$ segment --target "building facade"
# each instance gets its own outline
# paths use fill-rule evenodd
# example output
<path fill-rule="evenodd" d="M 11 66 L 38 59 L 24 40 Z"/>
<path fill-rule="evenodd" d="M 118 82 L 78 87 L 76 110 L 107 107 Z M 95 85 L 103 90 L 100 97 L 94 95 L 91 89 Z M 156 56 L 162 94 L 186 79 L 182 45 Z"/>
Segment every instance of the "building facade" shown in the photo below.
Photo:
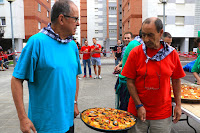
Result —
<path fill-rule="evenodd" d="M 142 20 L 142 15 L 143 11 L 142 13 L 143 8 L 142 5 L 142 1 L 140 0 L 123 0 L 122 3 L 122 37 L 125 32 L 132 32 L 134 36 L 138 35 L 139 33 L 140 28 L 141 30 Z M 153 1 L 149 2 L 150 3 Z"/>
<path fill-rule="evenodd" d="M 92 39 L 94 36 L 97 40 L 97 43 L 101 44 L 103 46 L 104 41 L 107 37 L 107 14 L 106 9 L 107 11 L 106 4 L 107 6 L 106 0 L 95 0 L 87 2 L 87 35 L 88 43 L 89 45 L 93 45 Z"/>
<path fill-rule="evenodd" d="M 117 3 L 117 40 L 122 40 L 122 0 L 118 0 Z"/>
<path fill-rule="evenodd" d="M 33 35 L 39 32 L 42 28 L 47 26 L 50 21 L 51 2 L 50 0 L 49 0 L 25 0 L 24 3 L 24 12 L 25 30 L 25 39 L 28 39 Z"/>
<path fill-rule="evenodd" d="M 13 30 L 14 40 L 15 46 L 17 51 L 21 51 L 23 42 L 24 37 L 25 39 L 24 28 L 24 4 L 22 0 L 15 0 L 15 1 L 11 3 L 12 10 L 13 26 Z M 0 46 L 2 46 L 4 50 L 7 50 L 12 47 L 12 41 L 11 22 L 10 7 L 10 3 L 6 0 L 0 0 L 0 26 L 4 28 L 4 33 L 2 37 L 0 37 Z"/>
<path fill-rule="evenodd" d="M 84 41 L 87 40 L 87 0 L 80 0 L 80 41 L 81 45 L 84 45 Z"/>
<path fill-rule="evenodd" d="M 197 33 L 200 29 L 199 25 L 200 11 L 200 1 L 194 0 L 168 0 L 167 4 L 165 6 L 165 31 L 170 33 L 173 37 L 172 46 L 176 47 L 179 51 L 184 52 L 188 52 L 193 51 L 193 47 L 195 47 L 193 44 L 194 38 L 197 37 Z M 142 16 L 143 14 L 142 20 L 144 20 L 148 17 L 157 17 L 163 20 L 163 4 L 158 0 L 151 0 L 151 2 L 147 0 L 143 0 L 142 3 Z"/>

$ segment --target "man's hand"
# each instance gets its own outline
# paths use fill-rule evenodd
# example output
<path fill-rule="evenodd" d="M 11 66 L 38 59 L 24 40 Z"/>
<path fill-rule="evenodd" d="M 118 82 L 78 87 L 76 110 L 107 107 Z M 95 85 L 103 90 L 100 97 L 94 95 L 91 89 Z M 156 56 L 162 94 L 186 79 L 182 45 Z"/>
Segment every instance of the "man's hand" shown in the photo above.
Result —
<path fill-rule="evenodd" d="M 75 103 L 74 106 L 74 118 L 78 117 L 76 116 L 79 115 L 79 112 L 77 103 Z"/>
<path fill-rule="evenodd" d="M 118 64 L 114 69 L 114 71 L 121 71 L 122 67 L 118 67 L 120 66 Z"/>
<path fill-rule="evenodd" d="M 197 79 L 197 85 L 200 85 L 200 79 Z"/>
<path fill-rule="evenodd" d="M 117 57 L 114 57 L 115 60 L 117 60 Z"/>
<path fill-rule="evenodd" d="M 37 132 L 33 124 L 29 118 L 27 118 L 29 117 L 25 118 L 21 120 L 20 121 L 20 128 L 23 133 L 31 133 L 31 128 L 34 133 L 38 133 Z"/>
<path fill-rule="evenodd" d="M 146 118 L 146 110 L 143 105 L 142 107 L 140 107 L 137 111 L 138 118 L 143 122 L 145 122 Z"/>
<path fill-rule="evenodd" d="M 174 110 L 174 112 L 173 123 L 177 123 L 180 119 L 182 113 L 181 108 L 181 106 L 176 106 Z"/>

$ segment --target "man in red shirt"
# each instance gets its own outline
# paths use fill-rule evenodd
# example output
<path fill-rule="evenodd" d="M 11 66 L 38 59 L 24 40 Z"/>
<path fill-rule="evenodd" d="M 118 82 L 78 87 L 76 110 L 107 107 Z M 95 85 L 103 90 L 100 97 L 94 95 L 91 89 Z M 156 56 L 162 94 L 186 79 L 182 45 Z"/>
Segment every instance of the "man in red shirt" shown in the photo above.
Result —
<path fill-rule="evenodd" d="M 0 69 L 0 71 L 4 71 L 3 66 L 3 50 L 1 46 L 0 47 L 0 67 L 3 69 Z"/>
<path fill-rule="evenodd" d="M 84 42 L 85 46 L 82 46 L 81 51 L 82 54 L 83 52 L 83 58 L 84 70 L 84 74 L 83 78 L 87 77 L 86 76 L 86 62 L 88 65 L 89 73 L 89 77 L 92 78 L 91 73 L 91 68 L 90 57 L 90 53 L 91 49 L 89 45 L 88 47 L 88 42 L 86 39 Z"/>
<path fill-rule="evenodd" d="M 100 44 L 97 44 L 96 38 L 93 38 L 93 46 L 92 44 L 91 49 L 92 55 L 91 60 L 94 67 L 94 70 L 95 74 L 94 79 L 98 79 L 96 78 L 102 79 L 101 75 L 100 77 L 101 69 L 101 62 L 100 58 L 101 54 L 100 56 L 101 51 L 101 47 L 102 48 Z M 97 73 L 96 64 L 98 67 L 98 75 L 97 77 Z"/>
<path fill-rule="evenodd" d="M 129 100 L 128 111 L 137 117 L 138 117 L 138 121 L 136 125 L 128 132 L 133 133 L 146 133 L 149 127 L 151 133 L 170 133 L 172 124 L 172 113 L 171 98 L 170 79 L 171 77 L 176 106 L 174 112 L 173 122 L 177 123 L 180 118 L 181 114 L 181 82 L 180 78 L 184 77 L 185 75 L 180 62 L 178 54 L 174 48 L 161 41 L 160 40 L 163 33 L 163 25 L 161 20 L 157 18 L 153 17 L 145 20 L 142 25 L 142 38 L 144 43 L 133 49 L 130 53 L 127 61 L 122 71 L 122 75 L 127 77 L 127 84 L 130 95 L 131 96 Z"/>

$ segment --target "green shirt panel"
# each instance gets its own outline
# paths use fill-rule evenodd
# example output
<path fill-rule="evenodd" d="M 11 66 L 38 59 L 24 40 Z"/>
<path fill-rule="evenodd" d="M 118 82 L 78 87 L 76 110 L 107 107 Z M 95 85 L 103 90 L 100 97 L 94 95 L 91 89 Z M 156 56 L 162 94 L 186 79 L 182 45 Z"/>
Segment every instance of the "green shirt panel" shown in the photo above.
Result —
<path fill-rule="evenodd" d="M 129 55 L 129 54 L 134 47 L 135 49 L 135 47 L 140 45 L 140 43 L 136 40 L 134 40 L 130 42 L 126 48 L 122 61 L 122 68 L 121 72 L 123 70 L 123 66 L 124 67 Z M 121 74 L 120 72 L 119 77 L 119 78 L 127 80 L 126 79 L 126 77 L 122 75 Z"/>
<path fill-rule="evenodd" d="M 194 66 L 192 68 L 191 72 L 195 72 L 200 73 L 200 56 L 198 56 L 196 61 L 195 62 Z"/>

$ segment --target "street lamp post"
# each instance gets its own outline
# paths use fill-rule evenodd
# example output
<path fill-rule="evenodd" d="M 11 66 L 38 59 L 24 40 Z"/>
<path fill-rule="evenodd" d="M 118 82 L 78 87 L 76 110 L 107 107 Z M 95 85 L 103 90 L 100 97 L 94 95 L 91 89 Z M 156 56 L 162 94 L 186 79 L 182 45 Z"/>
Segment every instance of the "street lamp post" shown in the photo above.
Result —
<path fill-rule="evenodd" d="M 12 10 L 12 6 L 11 3 L 15 1 L 16 0 L 6 0 L 10 3 L 10 9 L 11 23 L 11 27 L 12 41 L 12 47 L 14 54 L 13 53 L 13 58 L 14 68 L 16 64 L 16 60 L 15 57 L 16 59 L 15 54 L 15 50 L 14 37 L 13 24 Z"/>
<path fill-rule="evenodd" d="M 167 0 L 159 0 L 162 4 L 163 2 L 163 30 L 165 33 L 165 4 L 169 1 Z"/>

